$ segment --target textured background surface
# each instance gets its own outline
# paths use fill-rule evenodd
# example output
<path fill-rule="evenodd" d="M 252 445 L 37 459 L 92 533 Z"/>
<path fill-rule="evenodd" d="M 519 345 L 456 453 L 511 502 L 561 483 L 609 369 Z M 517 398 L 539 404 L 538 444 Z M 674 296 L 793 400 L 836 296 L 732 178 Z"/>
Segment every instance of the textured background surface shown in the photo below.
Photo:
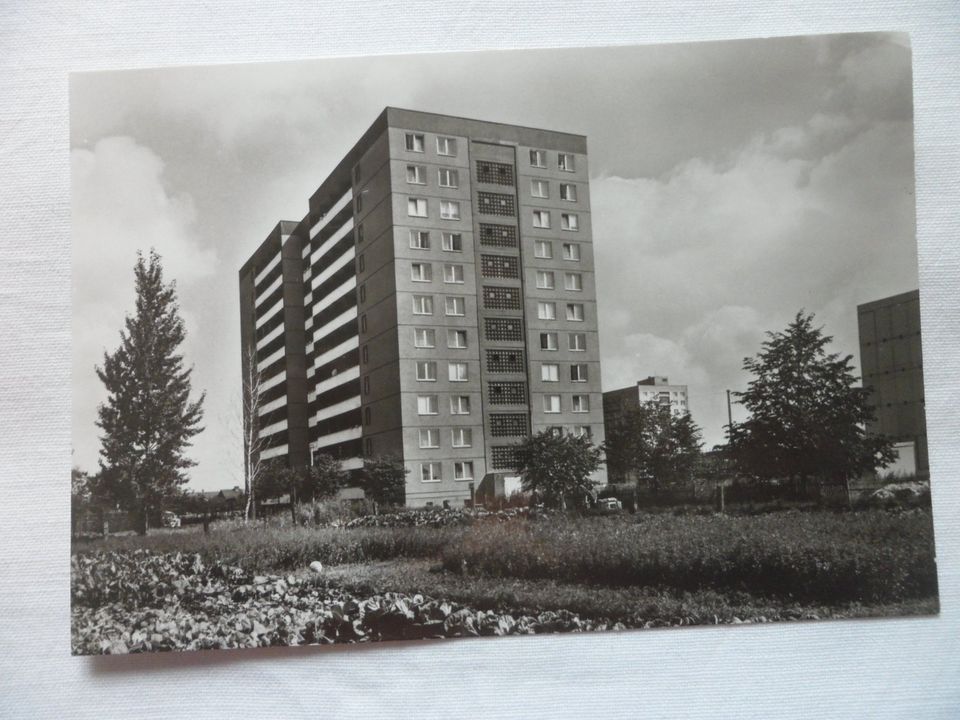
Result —
<path fill-rule="evenodd" d="M 957 451 L 960 333 L 960 221 L 960 139 L 960 6 L 949 0 L 912 5 L 905 2 L 669 2 L 625 7 L 619 2 L 461 2 L 344 2 L 124 3 L 122 8 L 77 2 L 0 2 L 0 338 L 0 483 L 4 510 L 0 536 L 0 717 L 302 717 L 389 714 L 400 716 L 707 717 L 960 717 L 960 655 L 954 646 L 960 634 L 960 455 Z M 643 43 L 870 30 L 910 31 L 914 50 L 918 224 L 927 404 L 942 608 L 935 619 L 863 621 L 384 645 L 93 659 L 69 657 L 68 539 L 70 262 L 67 71 L 203 63 L 259 61 L 373 53 Z"/>

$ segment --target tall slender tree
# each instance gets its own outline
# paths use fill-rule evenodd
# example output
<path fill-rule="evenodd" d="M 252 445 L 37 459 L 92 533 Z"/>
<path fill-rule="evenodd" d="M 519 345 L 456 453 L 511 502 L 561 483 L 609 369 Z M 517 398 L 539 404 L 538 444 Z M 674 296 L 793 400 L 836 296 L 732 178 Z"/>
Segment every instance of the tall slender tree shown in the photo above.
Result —
<path fill-rule="evenodd" d="M 147 260 L 139 252 L 134 270 L 136 295 L 135 313 L 126 317 L 119 347 L 112 353 L 105 353 L 103 364 L 95 369 L 108 392 L 107 400 L 98 407 L 98 426 L 102 430 L 101 473 L 113 479 L 109 486 L 116 502 L 139 513 L 139 532 L 146 533 L 148 512 L 177 491 L 187 480 L 186 471 L 196 464 L 184 454 L 194 436 L 201 432 L 203 394 L 195 401 L 190 400 L 192 368 L 185 367 L 179 349 L 185 338 L 184 324 L 179 312 L 174 283 L 165 284 L 160 256 L 152 249 Z"/>
<path fill-rule="evenodd" d="M 268 447 L 268 443 L 260 433 L 260 414 L 263 403 L 263 378 L 258 366 L 255 348 L 249 348 L 246 355 L 243 369 L 242 412 L 244 455 L 244 478 L 246 501 L 244 515 L 245 522 L 256 517 L 256 499 L 259 483 L 265 472 L 266 461 L 261 455 Z"/>

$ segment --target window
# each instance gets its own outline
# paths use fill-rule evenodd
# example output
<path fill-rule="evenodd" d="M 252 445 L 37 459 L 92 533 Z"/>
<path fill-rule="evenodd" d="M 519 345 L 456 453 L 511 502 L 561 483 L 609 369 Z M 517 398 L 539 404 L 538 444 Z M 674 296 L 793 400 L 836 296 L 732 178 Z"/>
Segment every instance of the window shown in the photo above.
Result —
<path fill-rule="evenodd" d="M 473 461 L 456 461 L 454 464 L 454 476 L 455 480 L 473 480 Z"/>
<path fill-rule="evenodd" d="M 363 381 L 363 393 L 367 396 L 370 392 L 370 380 L 369 376 L 364 376 Z"/>
<path fill-rule="evenodd" d="M 450 137 L 437 137 L 436 146 L 437 144 L 437 154 L 445 156 L 457 156 L 457 139 Z"/>
<path fill-rule="evenodd" d="M 364 241 L 364 227 L 362 223 L 357 226 L 356 231 L 357 243 L 361 245 Z"/>
<path fill-rule="evenodd" d="M 573 395 L 572 400 L 572 411 L 575 413 L 588 413 L 590 409 L 589 395 Z"/>
<path fill-rule="evenodd" d="M 575 243 L 563 243 L 563 260 L 580 261 L 581 257 L 580 248 L 579 244 Z"/>
<path fill-rule="evenodd" d="M 556 364 L 551 364 L 545 363 L 541 365 L 541 380 L 544 382 L 559 382 L 559 366 Z"/>
<path fill-rule="evenodd" d="M 438 396 L 434 395 L 419 395 L 417 401 L 418 415 L 434 415 L 438 414 Z"/>
<path fill-rule="evenodd" d="M 353 168 L 352 175 L 354 184 L 356 184 L 360 181 L 361 177 L 361 169 L 359 165 L 355 165 Z"/>
<path fill-rule="evenodd" d="M 364 313 L 360 318 L 360 333 L 367 333 L 367 317 Z"/>
<path fill-rule="evenodd" d="M 364 441 L 364 452 L 365 456 L 370 457 L 373 455 L 373 447 L 374 447 L 372 438 L 366 438 Z"/>
<path fill-rule="evenodd" d="M 556 304 L 553 302 L 538 302 L 538 319 L 545 320 L 556 320 Z"/>
<path fill-rule="evenodd" d="M 430 239 L 428 231 L 411 229 L 409 232 L 409 246 L 413 249 L 428 250 L 430 247 Z"/>
<path fill-rule="evenodd" d="M 558 168 L 562 171 L 571 172 L 575 172 L 575 160 L 574 155 L 566 153 L 558 153 Z"/>
<path fill-rule="evenodd" d="M 447 331 L 447 344 L 448 348 L 463 349 L 467 347 L 467 330 L 451 329 Z"/>
<path fill-rule="evenodd" d="M 470 397 L 466 395 L 455 395 L 450 397 L 450 412 L 454 415 L 465 415 L 470 414 Z"/>
<path fill-rule="evenodd" d="M 536 258 L 549 259 L 553 257 L 552 248 L 552 242 L 544 240 L 536 240 L 534 243 L 534 254 Z"/>
<path fill-rule="evenodd" d="M 550 426 L 545 430 L 554 436 L 559 437 L 563 436 L 563 426 Z"/>
<path fill-rule="evenodd" d="M 568 303 L 566 306 L 566 319 L 569 321 L 584 321 L 584 305 L 579 303 Z"/>
<path fill-rule="evenodd" d="M 539 289 L 554 289 L 555 285 L 554 273 L 551 271 L 536 271 L 536 287 Z"/>
<path fill-rule="evenodd" d="M 372 422 L 372 416 L 371 409 L 368 405 L 368 407 L 364 408 L 364 415 L 363 424 L 369 426 Z"/>
<path fill-rule="evenodd" d="M 361 273 L 365 271 L 365 256 L 362 254 L 360 254 L 357 259 L 357 263 L 358 271 Z"/>
<path fill-rule="evenodd" d="M 451 446 L 457 448 L 472 447 L 472 429 L 468 428 L 453 428 L 451 432 Z"/>
<path fill-rule="evenodd" d="M 357 214 L 361 213 L 363 205 L 363 191 L 355 197 L 355 206 Z"/>
<path fill-rule="evenodd" d="M 560 395 L 543 395 L 543 413 L 560 413 L 561 409 L 561 400 Z"/>
<path fill-rule="evenodd" d="M 427 200 L 423 198 L 408 198 L 408 215 L 412 217 L 428 217 L 428 211 Z"/>
<path fill-rule="evenodd" d="M 437 462 L 432 462 L 428 463 L 421 463 L 420 466 L 421 482 L 439 482 L 442 480 L 441 471 L 441 463 Z"/>
<path fill-rule="evenodd" d="M 456 264 L 446 264 L 444 267 L 444 283 L 463 284 L 464 282 L 464 269 L 462 265 Z"/>
<path fill-rule="evenodd" d="M 561 213 L 561 229 L 575 232 L 579 230 L 578 214 L 568 213 Z"/>
<path fill-rule="evenodd" d="M 541 350 L 555 351 L 558 350 L 558 337 L 556 332 L 549 332 L 547 333 L 540 333 L 540 346 Z"/>
<path fill-rule="evenodd" d="M 592 438 L 592 431 L 590 426 L 580 425 L 573 427 L 572 434 L 576 437 L 585 437 L 589 439 Z"/>
<path fill-rule="evenodd" d="M 574 364 L 570 366 L 570 378 L 571 382 L 588 382 L 588 366 L 585 364 Z"/>
<path fill-rule="evenodd" d="M 549 184 L 546 180 L 533 179 L 531 182 L 531 195 L 535 198 L 549 198 Z"/>
<path fill-rule="evenodd" d="M 416 133 L 405 133 L 405 147 L 407 151 L 414 152 L 424 152 L 424 135 Z"/>
<path fill-rule="evenodd" d="M 434 361 L 418 361 L 416 364 L 416 376 L 418 381 L 425 382 L 433 382 L 437 380 L 437 363 Z"/>
<path fill-rule="evenodd" d="M 570 333 L 568 336 L 568 349 L 572 351 L 586 351 L 586 335 L 583 333 Z"/>
<path fill-rule="evenodd" d="M 448 316 L 465 316 L 465 300 L 463 297 L 455 296 L 447 296 L 445 299 L 445 314 Z"/>
<path fill-rule="evenodd" d="M 440 168 L 438 171 L 438 183 L 440 187 L 453 188 L 457 188 L 459 187 L 457 170 L 446 168 Z"/>
<path fill-rule="evenodd" d="M 547 164 L 546 159 L 546 151 L 542 150 L 537 150 L 531 149 L 529 154 L 530 158 L 530 165 L 533 167 L 545 168 Z"/>
<path fill-rule="evenodd" d="M 550 215 L 549 211 L 539 210 L 533 210 L 533 227 L 537 228 L 550 229 Z"/>
<path fill-rule="evenodd" d="M 573 202 L 577 201 L 577 188 L 575 184 L 561 183 L 560 186 L 560 196 L 561 200 Z"/>
<path fill-rule="evenodd" d="M 432 282 L 432 265 L 428 263 L 411 263 L 411 279 L 415 282 Z"/>
<path fill-rule="evenodd" d="M 463 248 L 462 233 L 443 232 L 441 236 L 442 244 L 442 250 L 449 252 L 462 252 Z"/>
<path fill-rule="evenodd" d="M 414 345 L 418 348 L 434 348 L 436 343 L 436 332 L 434 329 L 426 328 L 415 328 L 414 333 Z"/>
<path fill-rule="evenodd" d="M 441 203 L 441 218 L 451 220 L 460 220 L 460 203 L 457 201 L 442 200 Z"/>
<path fill-rule="evenodd" d="M 452 382 L 464 382 L 468 380 L 468 364 L 465 362 L 450 362 L 448 365 L 448 379 Z"/>
<path fill-rule="evenodd" d="M 366 299 L 366 289 L 365 285 L 360 285 L 358 290 L 359 302 L 361 304 L 365 303 Z"/>
<path fill-rule="evenodd" d="M 572 291 L 583 291 L 582 277 L 581 273 L 565 273 L 565 289 Z"/>
<path fill-rule="evenodd" d="M 413 295 L 413 314 L 418 315 L 433 315 L 433 297 L 429 295 Z"/>
<path fill-rule="evenodd" d="M 426 167 L 421 165 L 407 165 L 406 170 L 406 178 L 408 183 L 426 185 Z"/>
<path fill-rule="evenodd" d="M 440 436 L 439 429 L 433 428 L 425 428 L 419 430 L 419 448 L 439 448 L 440 444 Z"/>
<path fill-rule="evenodd" d="M 363 345 L 361 352 L 362 362 L 365 364 L 369 362 L 369 351 L 367 345 Z"/>

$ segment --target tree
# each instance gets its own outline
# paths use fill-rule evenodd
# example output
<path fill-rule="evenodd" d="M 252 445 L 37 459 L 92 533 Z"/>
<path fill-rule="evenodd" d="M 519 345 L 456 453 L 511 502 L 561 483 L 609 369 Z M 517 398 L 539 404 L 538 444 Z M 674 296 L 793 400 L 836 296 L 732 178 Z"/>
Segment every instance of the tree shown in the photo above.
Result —
<path fill-rule="evenodd" d="M 405 497 L 406 476 L 409 471 L 400 459 L 392 456 L 379 456 L 365 460 L 361 476 L 361 486 L 367 498 L 381 504 L 403 504 Z"/>
<path fill-rule="evenodd" d="M 314 456 L 312 465 L 304 469 L 301 482 L 300 497 L 312 500 L 319 499 L 328 499 L 336 495 L 339 490 L 347 484 L 349 474 L 343 470 L 340 461 L 327 454 L 318 454 Z"/>
<path fill-rule="evenodd" d="M 886 465 L 894 459 L 891 441 L 883 437 L 867 435 L 864 426 L 875 418 L 867 401 L 871 389 L 859 387 L 850 365 L 851 357 L 827 352 L 826 347 L 833 339 L 814 326 L 814 316 L 800 311 L 784 332 L 769 332 L 757 357 L 745 358 L 743 367 L 754 375 L 746 391 L 734 393 L 750 414 L 749 419 L 730 428 L 730 452 L 737 469 L 747 476 L 762 480 L 789 479 L 799 493 L 806 493 L 808 480 L 839 482 Z"/>
<path fill-rule="evenodd" d="M 516 446 L 516 469 L 522 476 L 523 490 L 541 495 L 548 504 L 564 508 L 568 499 L 573 500 L 591 495 L 595 483 L 589 476 L 599 468 L 602 460 L 602 450 L 593 445 L 588 437 L 557 433 L 547 430 L 526 438 L 522 443 Z"/>
<path fill-rule="evenodd" d="M 184 455 L 194 436 L 201 432 L 203 394 L 195 401 L 190 401 L 192 368 L 185 368 L 179 349 L 185 338 L 185 328 L 179 312 L 174 283 L 164 284 L 160 257 L 152 249 L 147 262 L 139 252 L 135 268 L 136 303 L 134 315 L 126 318 L 120 345 L 112 354 L 105 352 L 103 366 L 95 368 L 108 393 L 107 400 L 98 407 L 97 425 L 103 430 L 100 464 L 105 487 L 109 488 L 116 502 L 139 513 L 139 533 L 146 534 L 148 510 L 159 506 L 187 481 L 186 471 L 196 464 Z"/>
<path fill-rule="evenodd" d="M 700 455 L 702 445 L 700 428 L 695 424 L 689 414 L 675 415 L 668 410 L 652 404 L 645 404 L 627 410 L 605 427 L 606 439 L 604 446 L 608 470 L 612 477 L 623 478 L 634 476 L 639 484 L 646 484 L 655 492 L 664 487 L 688 482 Z"/>
<path fill-rule="evenodd" d="M 256 348 L 251 347 L 244 358 L 242 400 L 241 408 L 243 429 L 244 459 L 244 487 L 246 498 L 244 516 L 245 522 L 256 517 L 255 495 L 258 483 L 264 472 L 266 460 L 262 458 L 262 453 L 268 446 L 265 438 L 260 436 L 260 410 L 263 403 L 263 379 L 258 367 Z"/>

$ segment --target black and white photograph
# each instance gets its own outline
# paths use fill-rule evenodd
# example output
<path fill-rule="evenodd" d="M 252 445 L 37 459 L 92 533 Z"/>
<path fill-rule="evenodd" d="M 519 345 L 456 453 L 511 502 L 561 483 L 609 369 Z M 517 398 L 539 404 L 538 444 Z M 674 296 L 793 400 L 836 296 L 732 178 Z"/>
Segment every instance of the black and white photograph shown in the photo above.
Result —
<path fill-rule="evenodd" d="M 859 33 L 656 45 L 419 54 L 73 73 L 70 78 L 72 269 L 71 639 L 73 655 L 92 655 L 796 622 L 937 615 L 939 603 L 927 436 L 918 266 L 911 39 L 906 33 Z"/>

